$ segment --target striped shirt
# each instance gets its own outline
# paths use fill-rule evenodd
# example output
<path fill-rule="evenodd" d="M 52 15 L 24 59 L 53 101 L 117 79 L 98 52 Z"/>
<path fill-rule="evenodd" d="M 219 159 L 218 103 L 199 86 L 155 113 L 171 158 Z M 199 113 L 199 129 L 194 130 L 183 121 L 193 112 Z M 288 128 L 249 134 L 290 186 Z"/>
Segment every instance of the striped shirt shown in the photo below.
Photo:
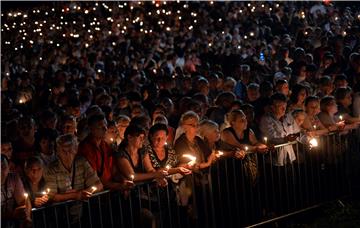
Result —
<path fill-rule="evenodd" d="M 52 193 L 58 193 L 60 194 L 65 193 L 70 190 L 82 190 L 90 187 L 100 182 L 100 181 L 96 173 L 85 158 L 79 156 L 74 159 L 74 164 L 70 172 L 64 167 L 62 163 L 59 159 L 49 164 L 48 168 L 45 173 L 44 177 L 46 182 L 47 188 L 49 188 Z"/>

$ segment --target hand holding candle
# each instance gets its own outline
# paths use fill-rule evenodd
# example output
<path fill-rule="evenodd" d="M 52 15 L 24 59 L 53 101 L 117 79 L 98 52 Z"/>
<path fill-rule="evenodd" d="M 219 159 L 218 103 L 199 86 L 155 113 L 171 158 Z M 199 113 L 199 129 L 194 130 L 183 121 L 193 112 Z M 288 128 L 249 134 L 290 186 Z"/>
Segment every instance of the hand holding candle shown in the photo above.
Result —
<path fill-rule="evenodd" d="M 196 159 L 198 159 L 194 156 L 189 154 L 185 154 L 181 157 L 184 157 L 189 159 L 191 160 L 187 163 L 189 166 L 193 166 L 196 162 Z"/>
<path fill-rule="evenodd" d="M 223 152 L 219 150 L 216 154 L 216 157 L 219 158 L 224 155 L 224 152 Z"/>

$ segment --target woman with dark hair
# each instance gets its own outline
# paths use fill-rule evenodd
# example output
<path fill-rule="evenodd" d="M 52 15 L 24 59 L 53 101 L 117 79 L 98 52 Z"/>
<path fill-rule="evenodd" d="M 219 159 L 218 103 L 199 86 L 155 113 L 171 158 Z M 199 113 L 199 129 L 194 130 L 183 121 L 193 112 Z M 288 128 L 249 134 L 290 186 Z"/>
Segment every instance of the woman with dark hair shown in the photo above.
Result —
<path fill-rule="evenodd" d="M 291 112 L 292 110 L 299 109 L 305 110 L 304 102 L 308 94 L 306 87 L 300 84 L 297 84 L 293 86 L 291 95 L 290 95 L 288 108 L 288 112 Z"/>
<path fill-rule="evenodd" d="M 137 125 L 130 124 L 125 131 L 124 135 L 124 139 L 119 146 L 118 151 L 114 153 L 114 178 L 119 181 L 124 179 L 131 180 L 135 182 L 139 182 L 148 180 L 155 179 L 162 185 L 166 184 L 166 180 L 164 178 L 167 174 L 167 172 L 163 170 L 159 170 L 157 171 L 152 167 L 149 155 L 147 152 L 142 149 L 145 138 L 145 130 Z"/>
<path fill-rule="evenodd" d="M 23 182 L 25 191 L 27 192 L 32 205 L 32 206 L 36 207 L 40 207 L 47 203 L 49 198 L 48 197 L 48 191 L 46 191 L 45 186 L 45 181 L 43 175 L 44 164 L 41 158 L 36 156 L 33 156 L 26 161 L 25 164 L 24 171 L 25 169 L 25 175 L 23 178 Z"/>
<path fill-rule="evenodd" d="M 168 128 L 165 124 L 157 123 L 150 128 L 149 133 L 149 140 L 150 144 L 145 148 L 146 153 L 148 154 L 151 162 L 151 164 L 154 170 L 165 169 L 169 174 L 180 173 L 185 174 L 189 174 L 191 170 L 181 167 L 177 167 L 178 161 L 175 150 L 171 146 L 166 143 L 168 135 Z"/>

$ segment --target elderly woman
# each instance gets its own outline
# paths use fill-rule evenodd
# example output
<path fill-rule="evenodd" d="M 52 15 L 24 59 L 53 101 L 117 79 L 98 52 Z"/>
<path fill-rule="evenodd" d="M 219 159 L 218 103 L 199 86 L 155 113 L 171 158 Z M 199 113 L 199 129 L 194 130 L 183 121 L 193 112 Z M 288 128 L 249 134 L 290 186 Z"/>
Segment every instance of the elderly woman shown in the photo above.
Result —
<path fill-rule="evenodd" d="M 225 142 L 233 146 L 243 149 L 247 152 L 250 151 L 263 153 L 267 152 L 267 146 L 261 143 L 257 140 L 253 131 L 247 126 L 247 122 L 246 115 L 240 110 L 234 110 L 230 112 L 229 121 L 231 126 L 225 129 L 221 133 L 221 139 Z M 244 162 L 246 174 L 249 178 L 250 182 L 254 185 L 256 182 L 258 174 L 257 157 L 252 154 L 248 154 L 245 159 Z"/>
<path fill-rule="evenodd" d="M 213 150 L 220 150 L 225 154 L 220 154 L 219 151 L 218 151 L 217 156 L 219 157 L 222 155 L 228 157 L 234 156 L 235 157 L 239 159 L 243 159 L 245 155 L 245 152 L 239 148 L 237 148 L 228 144 L 224 142 L 220 139 L 220 133 L 219 129 L 218 124 L 213 121 L 209 120 L 204 120 L 200 122 L 199 133 L 201 137 L 202 137 L 205 143 L 208 147 L 209 149 Z"/>
<path fill-rule="evenodd" d="M 190 166 L 186 165 L 190 161 L 185 157 L 182 155 L 189 154 L 196 157 L 196 163 L 191 168 L 195 171 L 207 168 L 214 162 L 216 161 L 216 154 L 209 149 L 201 138 L 197 135 L 199 124 L 199 117 L 196 113 L 192 111 L 188 111 L 182 115 L 180 121 L 180 125 L 184 132 L 176 141 L 174 147 L 176 152 L 179 157 L 180 164 L 184 165 L 185 167 L 190 168 Z"/>

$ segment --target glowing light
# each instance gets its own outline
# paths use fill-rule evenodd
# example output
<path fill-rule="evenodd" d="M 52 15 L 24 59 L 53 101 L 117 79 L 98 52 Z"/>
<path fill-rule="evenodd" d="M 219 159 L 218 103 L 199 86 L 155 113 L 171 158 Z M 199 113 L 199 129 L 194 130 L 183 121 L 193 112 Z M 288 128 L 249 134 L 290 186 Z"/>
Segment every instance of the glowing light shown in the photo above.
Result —
<path fill-rule="evenodd" d="M 134 177 L 135 178 L 133 174 L 130 175 L 130 180 L 133 181 L 134 181 Z"/>
<path fill-rule="evenodd" d="M 268 139 L 269 138 L 265 137 L 264 138 L 265 145 L 267 143 Z"/>
<path fill-rule="evenodd" d="M 190 159 L 190 162 L 187 163 L 190 165 L 194 165 L 196 161 L 197 158 L 194 156 L 189 154 L 185 154 L 181 156 L 189 159 Z"/>
<path fill-rule="evenodd" d="M 309 141 L 311 147 L 317 147 L 318 146 L 318 142 L 315 138 L 311 138 Z"/>
<path fill-rule="evenodd" d="M 93 193 L 98 189 L 94 186 L 92 186 L 91 189 L 91 193 Z"/>
<path fill-rule="evenodd" d="M 342 122 L 343 119 L 343 116 L 341 115 L 340 114 L 339 118 Z"/>

